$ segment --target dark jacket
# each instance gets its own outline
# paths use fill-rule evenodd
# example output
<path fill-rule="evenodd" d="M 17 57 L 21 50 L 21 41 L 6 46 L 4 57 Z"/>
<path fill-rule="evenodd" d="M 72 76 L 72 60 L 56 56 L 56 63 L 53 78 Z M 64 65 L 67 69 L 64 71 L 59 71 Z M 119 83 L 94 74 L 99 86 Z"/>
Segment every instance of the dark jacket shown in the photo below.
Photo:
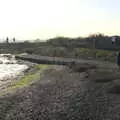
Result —
<path fill-rule="evenodd" d="M 117 65 L 120 66 L 120 51 L 117 56 Z"/>

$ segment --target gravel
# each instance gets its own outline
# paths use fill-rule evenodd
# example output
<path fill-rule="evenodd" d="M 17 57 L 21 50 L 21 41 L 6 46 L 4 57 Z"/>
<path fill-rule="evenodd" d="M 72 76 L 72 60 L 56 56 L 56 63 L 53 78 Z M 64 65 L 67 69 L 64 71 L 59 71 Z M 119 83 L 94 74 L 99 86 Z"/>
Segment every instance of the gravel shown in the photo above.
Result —
<path fill-rule="evenodd" d="M 111 118 L 109 113 L 112 105 L 110 97 L 106 90 L 109 85 L 109 83 L 100 83 L 100 84 L 89 80 L 89 78 L 80 77 L 78 73 L 69 73 L 65 67 L 63 66 L 52 66 L 51 64 L 50 68 L 45 71 L 41 76 L 40 80 L 35 82 L 35 83 L 26 88 L 21 89 L 12 94 L 9 94 L 4 96 L 0 98 L 0 119 L 3 120 L 104 120 L 108 118 L 110 119 Z"/>

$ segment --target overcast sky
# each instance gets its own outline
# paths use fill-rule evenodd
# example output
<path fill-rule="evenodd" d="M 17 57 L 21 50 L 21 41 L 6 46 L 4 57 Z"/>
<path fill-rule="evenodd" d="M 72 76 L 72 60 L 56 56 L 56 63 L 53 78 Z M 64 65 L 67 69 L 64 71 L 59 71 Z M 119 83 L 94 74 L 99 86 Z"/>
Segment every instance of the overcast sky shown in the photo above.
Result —
<path fill-rule="evenodd" d="M 0 0 L 0 38 L 6 38 L 7 36 L 11 38 L 16 36 L 16 39 L 24 40 L 27 39 L 38 39 L 36 38 L 44 39 L 53 37 L 58 36 L 64 36 L 71 37 L 86 36 L 93 33 L 103 33 L 107 35 L 113 35 L 117 34 L 120 35 L 120 1 L 118 0 Z"/>

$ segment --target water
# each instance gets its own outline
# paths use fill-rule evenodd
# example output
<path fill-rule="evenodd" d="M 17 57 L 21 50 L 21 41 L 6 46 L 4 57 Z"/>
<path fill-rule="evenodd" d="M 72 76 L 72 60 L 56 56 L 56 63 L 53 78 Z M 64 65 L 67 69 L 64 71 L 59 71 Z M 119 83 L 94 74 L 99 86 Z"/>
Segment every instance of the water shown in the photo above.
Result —
<path fill-rule="evenodd" d="M 3 80 L 1 81 L 9 79 L 14 78 L 21 74 L 27 69 L 28 69 L 28 66 L 23 64 L 24 65 L 20 64 L 17 64 L 17 60 L 16 60 L 14 55 L 8 54 L 0 54 L 0 80 Z"/>

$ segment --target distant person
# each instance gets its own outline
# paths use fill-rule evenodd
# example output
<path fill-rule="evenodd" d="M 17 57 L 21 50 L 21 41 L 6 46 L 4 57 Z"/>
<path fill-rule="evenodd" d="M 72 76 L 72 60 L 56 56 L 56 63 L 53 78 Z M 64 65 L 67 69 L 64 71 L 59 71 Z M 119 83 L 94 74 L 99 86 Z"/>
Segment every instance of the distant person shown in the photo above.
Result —
<path fill-rule="evenodd" d="M 15 43 L 15 38 L 13 38 L 13 42 Z"/>
<path fill-rule="evenodd" d="M 120 50 L 117 55 L 117 64 L 119 68 L 120 71 Z"/>
<path fill-rule="evenodd" d="M 6 43 L 9 43 L 9 38 L 7 37 L 6 39 Z"/>

